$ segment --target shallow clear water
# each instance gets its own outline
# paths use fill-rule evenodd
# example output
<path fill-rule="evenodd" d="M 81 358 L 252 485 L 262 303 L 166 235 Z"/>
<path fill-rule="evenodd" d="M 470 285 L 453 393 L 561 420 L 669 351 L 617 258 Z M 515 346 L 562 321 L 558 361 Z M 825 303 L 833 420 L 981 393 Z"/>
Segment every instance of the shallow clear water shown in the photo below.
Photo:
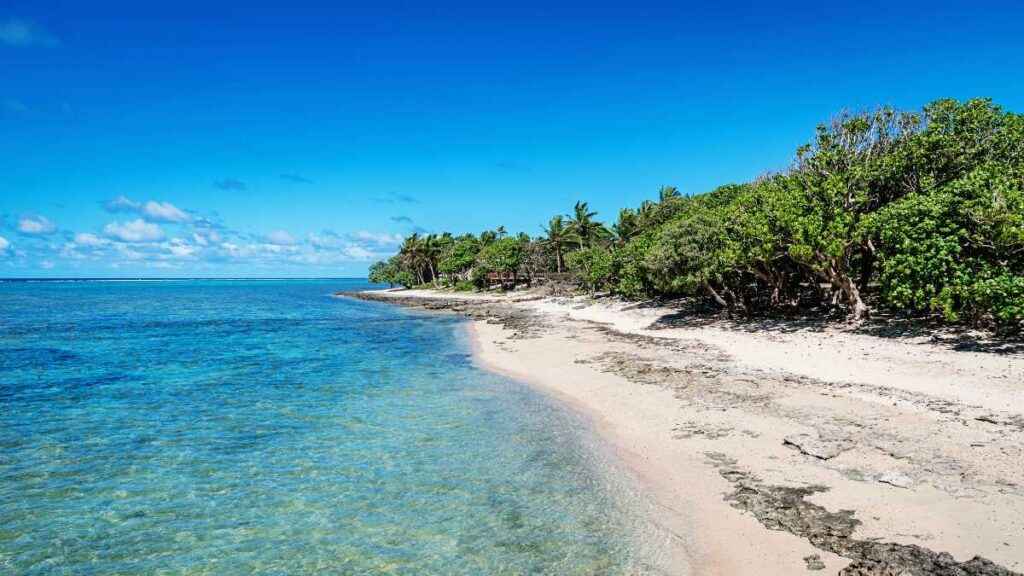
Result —
<path fill-rule="evenodd" d="M 579 420 L 521 385 L 473 367 L 459 319 L 329 296 L 335 290 L 362 287 L 357 281 L 221 281 L 0 283 L 0 574 L 612 574 L 636 572 L 641 561 L 635 544 L 638 522 L 618 478 L 607 470 Z"/>

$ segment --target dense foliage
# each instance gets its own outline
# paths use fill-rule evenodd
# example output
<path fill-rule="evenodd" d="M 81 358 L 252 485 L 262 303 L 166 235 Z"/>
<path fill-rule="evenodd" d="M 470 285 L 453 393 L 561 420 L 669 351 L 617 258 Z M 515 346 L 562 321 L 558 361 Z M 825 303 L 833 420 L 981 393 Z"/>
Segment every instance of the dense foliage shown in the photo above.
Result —
<path fill-rule="evenodd" d="M 503 227 L 478 235 L 411 235 L 394 258 L 371 267 L 372 280 L 408 286 L 430 282 L 451 285 L 470 282 L 481 288 L 500 283 L 567 274 L 589 292 L 608 291 L 634 299 L 661 296 L 698 296 L 737 315 L 794 310 L 843 313 L 860 320 L 879 307 L 910 314 L 935 314 L 946 320 L 1020 331 L 1024 322 L 1024 116 L 1005 112 L 986 99 L 963 102 L 940 99 L 914 114 L 885 108 L 865 114 L 845 114 L 818 128 L 812 141 L 798 149 L 793 167 L 748 183 L 724 186 L 705 194 L 684 197 L 674 187 L 661 188 L 657 200 L 621 210 L 612 226 L 603 225 L 585 202 L 578 202 L 569 215 L 552 216 L 541 237 L 508 236 Z"/>

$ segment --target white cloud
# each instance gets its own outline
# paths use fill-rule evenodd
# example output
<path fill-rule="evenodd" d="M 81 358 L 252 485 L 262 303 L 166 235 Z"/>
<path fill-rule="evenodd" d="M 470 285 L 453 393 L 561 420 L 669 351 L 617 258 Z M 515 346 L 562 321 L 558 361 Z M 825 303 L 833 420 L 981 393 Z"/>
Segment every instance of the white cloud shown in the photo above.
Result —
<path fill-rule="evenodd" d="M 0 237 L 0 252 L 3 252 L 7 250 L 7 249 L 10 245 L 9 241 L 5 238 L 1 236 Z"/>
<path fill-rule="evenodd" d="M 136 212 L 141 208 L 141 204 L 128 198 L 123 195 L 119 195 L 113 199 L 108 201 L 105 205 L 106 210 L 113 213 L 122 212 Z"/>
<path fill-rule="evenodd" d="M 313 247 L 325 249 L 342 247 L 345 243 L 344 239 L 335 233 L 330 231 L 326 231 L 320 234 L 310 233 L 308 237 L 309 242 Z"/>
<path fill-rule="evenodd" d="M 18 19 L 10 19 L 0 22 L 0 43 L 12 46 L 21 47 L 36 46 L 51 47 L 59 44 L 59 40 L 47 31 L 41 29 L 30 22 Z"/>
<path fill-rule="evenodd" d="M 59 252 L 59 256 L 64 259 L 78 260 L 85 259 L 85 255 L 77 250 L 78 246 L 74 242 L 64 243 Z"/>
<path fill-rule="evenodd" d="M 270 254 L 284 254 L 295 253 L 299 251 L 300 247 L 295 244 L 269 243 L 270 242 L 261 244 L 255 246 L 255 251 Z"/>
<path fill-rule="evenodd" d="M 347 246 L 343 252 L 345 256 L 353 260 L 360 261 L 366 261 L 373 260 L 379 257 L 377 253 L 367 250 L 367 249 L 357 245 Z"/>
<path fill-rule="evenodd" d="M 49 220 L 45 217 L 41 216 L 23 216 L 19 221 L 18 226 L 18 230 L 24 234 L 37 235 L 51 234 L 56 230 L 56 226 Z"/>
<path fill-rule="evenodd" d="M 395 252 L 402 239 L 401 235 L 395 234 L 360 231 L 342 235 L 328 229 L 319 234 L 313 233 L 308 235 L 308 245 L 304 246 L 302 252 L 288 258 L 294 262 L 315 265 L 336 265 L 348 262 L 365 262 L 385 258 Z"/>
<path fill-rule="evenodd" d="M 151 221 L 170 222 L 184 222 L 189 220 L 190 218 L 187 214 L 169 202 L 159 202 L 150 200 L 142 206 L 141 211 L 142 215 Z"/>
<path fill-rule="evenodd" d="M 270 244 L 278 246 L 289 246 L 297 244 L 298 242 L 295 237 L 285 230 L 275 230 L 266 236 L 266 241 Z"/>
<path fill-rule="evenodd" d="M 364 230 L 346 234 L 339 234 L 329 229 L 319 233 L 308 234 L 308 245 L 304 246 L 302 252 L 289 257 L 292 262 L 314 265 L 335 265 L 347 262 L 364 262 L 381 259 L 393 254 L 403 239 L 400 234 L 381 233 Z"/>
<path fill-rule="evenodd" d="M 198 230 L 192 233 L 193 241 L 200 246 L 214 245 L 222 241 L 222 235 L 215 230 Z"/>
<path fill-rule="evenodd" d="M 119 254 L 124 258 L 131 261 L 136 261 L 145 259 L 146 255 L 127 244 L 123 243 L 116 243 L 114 246 Z"/>
<path fill-rule="evenodd" d="M 133 221 L 122 223 L 116 222 L 106 225 L 103 232 L 108 236 L 129 243 L 138 243 L 151 242 L 161 240 L 164 236 L 163 230 L 155 224 L 147 222 L 142 219 L 138 219 Z"/>
<path fill-rule="evenodd" d="M 295 271 L 307 268 L 345 267 L 384 258 L 393 253 L 402 239 L 402 235 L 362 230 L 350 233 L 327 230 L 298 236 L 283 228 L 275 229 L 264 235 L 241 232 L 184 211 L 169 203 L 154 201 L 138 202 L 120 195 L 104 204 L 108 211 L 130 214 L 112 220 L 99 231 L 82 231 L 58 238 L 59 227 L 45 217 L 33 214 L 20 216 L 13 224 L 20 233 L 37 235 L 37 240 L 20 242 L 16 248 L 25 247 L 24 264 L 38 267 L 45 261 L 74 267 L 102 265 L 117 266 L 124 270 L 140 270 L 160 266 L 194 266 L 198 269 L 214 270 L 220 267 L 264 273 Z M 19 256 L 19 251 L 5 238 L 0 238 L 0 262 Z"/>
<path fill-rule="evenodd" d="M 51 261 L 49 260 L 44 260 L 40 262 L 40 266 L 45 269 L 50 269 L 54 268 L 55 264 Z"/>
<path fill-rule="evenodd" d="M 396 247 L 401 244 L 403 238 L 400 234 L 377 233 L 365 231 L 359 231 L 343 235 L 337 233 L 330 230 L 326 230 L 321 233 L 309 233 L 308 238 L 309 244 L 317 248 L 325 249 L 342 248 L 353 244 L 366 247 L 379 248 L 387 248 Z"/>
<path fill-rule="evenodd" d="M 399 234 L 377 233 L 366 231 L 358 231 L 348 235 L 352 240 L 360 244 L 384 248 L 387 247 L 396 247 L 401 244 L 403 237 Z"/>
<path fill-rule="evenodd" d="M 100 247 L 109 243 L 109 241 L 90 233 L 79 233 L 74 236 L 74 243 L 80 246 L 89 247 Z"/>
<path fill-rule="evenodd" d="M 145 219 L 152 222 L 169 222 L 178 223 L 191 221 L 191 217 L 184 211 L 169 202 L 165 202 L 150 200 L 144 203 L 135 201 L 123 195 L 120 195 L 108 201 L 104 206 L 107 211 L 113 213 L 136 213 Z"/>
<path fill-rule="evenodd" d="M 105 250 L 114 242 L 105 238 L 103 238 L 91 233 L 77 233 L 70 242 L 66 242 L 60 249 L 58 254 L 60 258 L 74 260 L 87 260 L 85 259 L 98 260 L 103 258 L 109 253 Z"/>
<path fill-rule="evenodd" d="M 171 253 L 171 255 L 177 258 L 189 258 L 196 254 L 197 248 L 188 244 L 186 241 L 178 238 L 173 238 L 167 246 L 167 250 Z"/>

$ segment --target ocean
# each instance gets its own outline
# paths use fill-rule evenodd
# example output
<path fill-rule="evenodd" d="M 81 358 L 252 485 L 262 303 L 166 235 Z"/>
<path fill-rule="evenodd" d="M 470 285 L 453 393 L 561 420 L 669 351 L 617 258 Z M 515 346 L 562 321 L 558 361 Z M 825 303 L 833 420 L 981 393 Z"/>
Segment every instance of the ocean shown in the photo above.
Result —
<path fill-rule="evenodd" d="M 633 574 L 645 571 L 640 500 L 580 418 L 528 387 L 474 366 L 462 319 L 332 296 L 335 291 L 370 287 L 361 280 L 185 280 L 177 281 L 0 282 L 0 574 L 375 575 Z"/>

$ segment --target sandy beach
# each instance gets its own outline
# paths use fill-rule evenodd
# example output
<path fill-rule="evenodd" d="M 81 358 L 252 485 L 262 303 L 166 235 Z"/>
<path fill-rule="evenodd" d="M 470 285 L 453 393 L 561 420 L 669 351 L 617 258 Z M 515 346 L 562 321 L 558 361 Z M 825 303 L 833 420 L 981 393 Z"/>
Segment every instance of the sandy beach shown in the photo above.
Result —
<path fill-rule="evenodd" d="M 583 298 L 524 297 L 418 291 L 365 293 L 368 298 L 469 314 L 478 363 L 538 388 L 586 415 L 650 496 L 658 525 L 670 536 L 667 564 L 673 572 L 693 574 L 796 574 L 817 569 L 829 574 L 1013 574 L 1024 569 L 1024 357 L 1018 350 L 972 351 L 927 335 L 882 337 L 838 327 L 783 325 L 740 327 L 723 322 L 690 323 L 673 309 Z"/>

